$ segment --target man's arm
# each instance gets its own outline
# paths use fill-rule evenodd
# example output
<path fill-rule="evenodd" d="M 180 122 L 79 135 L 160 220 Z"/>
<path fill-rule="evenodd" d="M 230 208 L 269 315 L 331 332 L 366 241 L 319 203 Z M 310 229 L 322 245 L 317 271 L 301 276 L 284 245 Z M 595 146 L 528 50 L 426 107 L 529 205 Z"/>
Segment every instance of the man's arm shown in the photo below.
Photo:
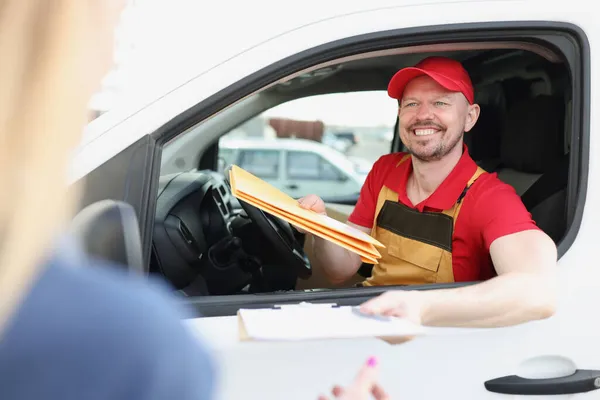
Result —
<path fill-rule="evenodd" d="M 325 275 L 332 283 L 337 284 L 341 283 L 351 278 L 358 270 L 362 263 L 358 255 L 332 242 L 317 236 L 313 236 L 312 248 L 314 257 L 313 261 L 322 269 Z M 309 195 L 299 199 L 299 205 L 304 208 L 308 209 L 320 214 L 326 215 L 326 208 L 325 204 L 321 198 L 315 195 Z M 370 233 L 370 229 L 355 224 L 348 221 L 347 224 L 366 233 Z M 306 233 L 301 228 L 295 227 L 301 232 Z"/>
<path fill-rule="evenodd" d="M 498 276 L 482 283 L 462 288 L 422 292 L 422 323 L 426 325 L 492 327 L 513 325 L 528 321 L 547 318 L 553 315 L 556 305 L 557 276 L 557 248 L 549 236 L 538 230 L 527 230 L 498 238 L 490 245 L 490 254 Z"/>
<path fill-rule="evenodd" d="M 544 233 L 538 230 L 527 230 L 500 237 L 492 242 L 490 249 L 492 259 L 499 275 L 485 282 L 462 288 L 419 291 L 392 290 L 364 303 L 361 307 L 364 312 L 371 314 L 381 314 L 408 318 L 416 322 L 431 326 L 480 327 L 490 327 L 507 326 L 550 317 L 555 312 L 557 283 L 556 270 L 557 251 L 553 241 Z"/>
<path fill-rule="evenodd" d="M 313 252 L 315 260 L 324 272 L 326 276 L 332 283 L 337 284 L 342 283 L 349 279 L 356 274 L 362 263 L 359 255 L 344 248 L 332 242 L 316 236 L 313 236 Z M 366 233 L 370 233 L 370 229 L 348 222 L 346 224 Z"/>
<path fill-rule="evenodd" d="M 374 164 L 361 189 L 359 198 L 346 224 L 368 234 L 372 233 L 371 228 L 376 208 L 377 197 L 381 187 L 383 177 L 387 176 L 390 166 L 394 167 L 397 158 L 382 155 Z M 362 263 L 358 255 L 319 237 L 314 237 L 313 246 L 314 260 L 322 269 L 329 280 L 336 285 L 351 278 L 356 274 Z M 309 195 L 299 199 L 300 206 L 322 214 L 326 214 L 325 202 L 316 195 Z"/>

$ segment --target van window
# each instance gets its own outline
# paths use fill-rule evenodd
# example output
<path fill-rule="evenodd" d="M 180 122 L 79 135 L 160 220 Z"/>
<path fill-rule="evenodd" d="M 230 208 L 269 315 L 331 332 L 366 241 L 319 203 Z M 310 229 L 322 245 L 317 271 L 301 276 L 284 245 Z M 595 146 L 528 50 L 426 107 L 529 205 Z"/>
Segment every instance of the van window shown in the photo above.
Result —
<path fill-rule="evenodd" d="M 342 223 L 346 222 L 355 205 L 364 182 L 360 182 L 380 156 L 391 152 L 397 113 L 397 102 L 386 95 L 387 78 L 382 78 L 382 65 L 387 65 L 390 75 L 399 67 L 398 62 L 412 65 L 415 59 L 426 55 L 417 53 L 369 60 L 344 61 L 339 72 L 310 86 L 300 80 L 297 87 L 285 80 L 251 95 L 190 130 L 190 134 L 199 135 L 194 153 L 200 151 L 200 166 L 213 169 L 216 149 L 232 149 L 237 164 L 262 177 L 280 175 L 268 181 L 294 198 L 316 193 L 327 203 L 327 215 Z M 474 81 L 476 102 L 481 110 L 477 123 L 463 137 L 471 157 L 479 166 L 514 188 L 537 225 L 556 242 L 561 257 L 576 237 L 587 180 L 589 100 L 583 88 L 588 86 L 586 50 L 575 48 L 577 40 L 564 40 L 561 33 L 552 51 L 567 50 L 563 57 L 551 58 L 519 48 L 506 48 L 457 51 L 452 56 L 464 61 Z M 181 262 L 188 252 L 179 254 L 177 249 L 158 250 L 152 271 L 169 271 L 168 258 L 173 253 L 173 281 L 185 292 L 187 284 L 191 289 L 188 295 L 233 295 L 302 290 L 350 288 L 370 275 L 370 267 L 366 262 L 356 275 L 342 283 L 331 283 L 315 261 L 311 236 L 298 236 L 307 258 L 316 266 L 310 279 L 300 279 L 296 271 L 280 267 L 288 264 L 288 259 L 275 253 L 268 239 L 256 233 L 262 230 L 246 219 L 242 209 L 245 203 L 231 200 L 230 225 L 250 256 L 260 260 L 260 277 L 256 278 L 240 267 L 222 276 L 220 267 L 198 276 L 206 281 L 206 292 L 194 285 L 200 280 L 194 274 L 178 283 Z M 226 237 L 228 241 L 234 232 L 219 233 L 225 223 L 202 227 L 201 240 Z M 233 314 L 246 299 L 225 301 Z M 324 179 L 334 176 L 334 168 L 349 178 L 336 182 Z M 225 183 L 217 176 L 214 184 L 227 195 Z M 229 249 L 220 244 L 214 247 L 207 243 L 203 250 L 206 254 L 213 249 Z M 217 195 L 213 210 L 220 213 L 222 201 Z M 361 92 L 365 87 L 379 87 L 381 91 Z M 394 140 L 394 152 L 402 149 L 400 141 Z M 157 239 L 156 248 L 170 241 Z M 153 226 L 169 227 L 163 220 Z M 196 270 L 196 256 L 189 268 Z M 247 156 L 239 157 L 240 152 L 253 152 Z M 332 94 L 307 95 L 328 91 Z M 211 134 L 209 143 L 202 135 Z M 363 76 L 373 78 L 360 83 Z M 176 153 L 169 160 L 177 162 Z M 515 31 L 506 35 L 523 34 Z"/>
<path fill-rule="evenodd" d="M 251 158 L 237 159 L 239 166 L 262 178 L 273 178 L 277 175 L 275 156 L 264 149 L 287 150 L 287 157 L 284 180 L 270 181 L 293 198 L 312 193 L 332 202 L 343 201 L 347 204 L 354 204 L 362 185 L 374 162 L 381 156 L 390 152 L 398 104 L 387 95 L 386 90 L 374 91 L 335 93 L 304 97 L 282 103 L 270 108 L 239 125 L 221 137 L 219 141 L 219 160 L 230 165 L 233 161 L 221 152 L 237 148 L 244 154 L 254 148 Z M 324 183 L 322 185 L 313 185 L 308 181 Z M 333 182 L 333 186 L 327 186 L 324 182 Z"/>

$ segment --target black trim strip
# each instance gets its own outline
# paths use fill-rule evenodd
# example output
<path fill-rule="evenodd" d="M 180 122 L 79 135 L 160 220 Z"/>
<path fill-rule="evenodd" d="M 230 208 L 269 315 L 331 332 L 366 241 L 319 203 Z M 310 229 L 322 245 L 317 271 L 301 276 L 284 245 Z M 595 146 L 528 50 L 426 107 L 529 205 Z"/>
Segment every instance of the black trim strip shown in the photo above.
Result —
<path fill-rule="evenodd" d="M 257 294 L 229 295 L 198 297 L 183 297 L 182 301 L 197 312 L 200 317 L 225 316 L 234 316 L 241 307 L 250 309 L 269 308 L 281 304 L 295 304 L 300 302 L 321 303 L 335 303 L 339 306 L 356 306 L 389 290 L 429 290 L 455 288 L 471 285 L 478 282 L 460 282 L 458 283 L 431 284 L 404 286 L 389 286 L 325 289 Z"/>

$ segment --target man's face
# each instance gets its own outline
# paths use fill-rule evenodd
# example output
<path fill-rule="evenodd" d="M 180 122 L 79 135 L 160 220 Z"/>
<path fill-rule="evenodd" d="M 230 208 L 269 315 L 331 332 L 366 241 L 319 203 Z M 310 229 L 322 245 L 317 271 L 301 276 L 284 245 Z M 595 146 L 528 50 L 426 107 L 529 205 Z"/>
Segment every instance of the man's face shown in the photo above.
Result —
<path fill-rule="evenodd" d="M 475 123 L 479 114 L 479 107 L 475 105 L 470 105 L 462 93 L 449 91 L 427 76 L 420 76 L 409 82 L 406 87 L 399 105 L 399 133 L 402 140 L 412 155 L 423 161 L 434 161 L 442 158 L 458 146 L 462 146 L 462 138 L 464 133 L 470 130 Z"/>

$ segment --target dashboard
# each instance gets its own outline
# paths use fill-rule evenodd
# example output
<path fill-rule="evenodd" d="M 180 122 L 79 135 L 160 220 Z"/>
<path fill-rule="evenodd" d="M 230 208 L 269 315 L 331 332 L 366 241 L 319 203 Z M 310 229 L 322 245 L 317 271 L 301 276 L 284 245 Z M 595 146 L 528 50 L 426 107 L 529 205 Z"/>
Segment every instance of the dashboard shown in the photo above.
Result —
<path fill-rule="evenodd" d="M 209 170 L 181 172 L 159 177 L 150 266 L 150 272 L 165 278 L 171 286 L 189 296 L 241 294 L 294 289 L 299 274 L 289 267 L 288 258 L 264 243 L 271 243 L 262 228 L 248 216 L 232 193 L 223 175 Z"/>
<path fill-rule="evenodd" d="M 231 222 L 236 213 L 231 200 L 232 196 L 228 186 L 221 175 L 207 171 L 192 171 L 160 176 L 153 235 L 153 249 L 151 271 L 162 273 L 177 290 L 187 286 L 197 277 L 199 268 L 209 249 L 220 240 L 231 235 Z"/>

